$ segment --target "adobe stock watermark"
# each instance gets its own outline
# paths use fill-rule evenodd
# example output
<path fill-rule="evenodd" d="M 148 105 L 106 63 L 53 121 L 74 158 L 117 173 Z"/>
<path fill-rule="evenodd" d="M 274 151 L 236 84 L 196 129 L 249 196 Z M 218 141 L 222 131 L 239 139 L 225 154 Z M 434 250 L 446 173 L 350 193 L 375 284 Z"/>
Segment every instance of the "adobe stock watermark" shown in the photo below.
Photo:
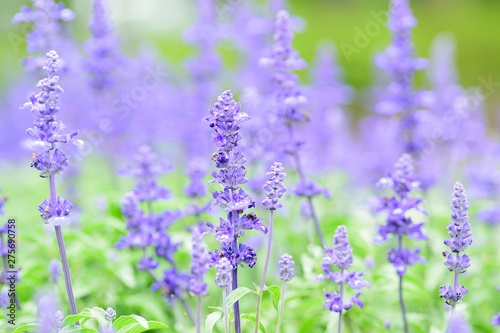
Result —
<path fill-rule="evenodd" d="M 358 26 L 354 28 L 354 35 L 352 43 L 342 42 L 339 44 L 339 48 L 343 56 L 349 64 L 350 63 L 353 55 L 360 54 L 362 50 L 369 46 L 373 38 L 377 37 L 381 32 L 387 25 L 387 20 L 389 15 L 389 11 L 382 10 L 377 12 L 372 10 L 369 15 L 374 19 L 369 21 L 361 28 Z"/>
<path fill-rule="evenodd" d="M 150 66 L 146 67 L 146 75 L 126 92 L 122 92 L 119 97 L 115 98 L 110 104 L 107 111 L 103 117 L 98 121 L 97 128 L 91 129 L 85 129 L 80 132 L 80 138 L 85 142 L 85 148 L 82 150 L 75 150 L 73 157 L 79 161 L 91 153 L 97 148 L 103 144 L 105 137 L 112 133 L 116 126 L 117 122 L 123 121 L 130 117 L 132 112 L 140 107 L 141 103 L 145 101 L 151 93 L 159 88 L 167 80 L 168 76 L 167 72 L 163 67 L 161 63 L 157 63 L 154 67 Z"/>

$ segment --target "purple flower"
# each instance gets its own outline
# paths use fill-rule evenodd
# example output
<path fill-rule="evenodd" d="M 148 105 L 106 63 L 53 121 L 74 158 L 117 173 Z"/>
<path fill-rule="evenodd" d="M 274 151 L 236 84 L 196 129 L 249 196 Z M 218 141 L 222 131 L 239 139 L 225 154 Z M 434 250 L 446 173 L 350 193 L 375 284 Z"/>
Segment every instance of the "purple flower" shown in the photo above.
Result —
<path fill-rule="evenodd" d="M 186 174 L 187 174 L 190 180 L 189 185 L 184 189 L 184 193 L 189 197 L 194 199 L 199 198 L 205 196 L 206 192 L 207 192 L 205 183 L 203 182 L 206 172 L 206 167 L 200 161 L 194 160 L 189 164 Z"/>
<path fill-rule="evenodd" d="M 353 263 L 352 252 L 353 252 L 348 239 L 347 228 L 344 226 L 339 226 L 336 230 L 333 242 L 333 248 L 325 248 L 326 253 L 323 255 L 322 266 L 324 273 L 317 278 L 320 280 L 329 279 L 340 286 L 340 292 L 334 291 L 333 293 L 325 292 L 326 300 L 323 305 L 323 308 L 328 308 L 330 311 L 339 313 L 350 308 L 356 303 L 359 307 L 363 307 L 363 303 L 358 299 L 360 292 L 349 298 L 344 301 L 344 294 L 345 290 L 344 286 L 348 285 L 355 290 L 360 290 L 365 287 L 370 287 L 369 283 L 362 279 L 363 273 L 350 272 L 349 269 Z"/>
<path fill-rule="evenodd" d="M 389 28 L 392 32 L 392 44 L 386 49 L 384 53 L 376 57 L 375 61 L 378 66 L 388 72 L 391 81 L 387 88 L 388 92 L 386 99 L 378 103 L 375 108 L 376 112 L 387 115 L 402 114 L 403 128 L 407 133 L 407 139 L 405 151 L 412 152 L 418 148 L 418 143 L 414 137 L 417 120 L 415 116 L 416 106 L 416 99 L 412 83 L 415 71 L 425 68 L 426 64 L 426 60 L 422 59 L 415 59 L 413 53 L 413 47 L 411 37 L 411 29 L 417 24 L 416 20 L 413 16 L 409 7 L 408 0 L 391 0 L 391 6 L 389 22 Z"/>
<path fill-rule="evenodd" d="M 89 26 L 92 38 L 85 43 L 84 47 L 89 56 L 85 63 L 85 67 L 92 76 L 91 83 L 92 87 L 97 91 L 101 91 L 112 86 L 114 82 L 113 77 L 113 73 L 120 64 L 121 60 L 118 49 L 118 40 L 114 35 L 110 26 L 110 23 L 105 11 L 103 0 L 94 0 L 93 5 L 92 20 Z"/>
<path fill-rule="evenodd" d="M 33 0 L 33 10 L 24 5 L 20 11 L 13 17 L 12 22 L 15 24 L 26 22 L 33 24 L 33 29 L 27 36 L 27 52 L 35 56 L 25 59 L 25 67 L 30 70 L 38 69 L 44 63 L 43 55 L 50 50 L 59 47 L 60 39 L 59 33 L 61 29 L 61 21 L 70 21 L 74 19 L 74 13 L 69 9 L 65 8 L 64 3 L 57 3 L 52 0 Z"/>
<path fill-rule="evenodd" d="M 33 159 L 32 166 L 39 170 L 41 177 L 46 178 L 61 172 L 68 166 L 68 160 L 66 154 L 59 149 L 56 148 L 57 144 L 71 142 L 79 147 L 83 147 L 83 141 L 75 139 L 79 131 L 74 131 L 68 134 L 64 134 L 65 125 L 56 118 L 59 111 L 59 99 L 64 90 L 58 84 L 59 78 L 56 74 L 58 69 L 59 61 L 59 57 L 55 51 L 51 51 L 47 53 L 45 66 L 43 68 L 48 76 L 38 82 L 38 93 L 30 97 L 30 101 L 22 105 L 20 109 L 25 109 L 29 108 L 35 117 L 33 127 L 27 129 L 27 133 L 30 138 L 30 142 L 27 145 L 33 153 Z"/>
<path fill-rule="evenodd" d="M 491 324 L 494 326 L 500 326 L 500 313 L 496 315 L 492 318 L 492 320 Z"/>
<path fill-rule="evenodd" d="M 276 89 L 274 93 L 278 111 L 278 115 L 282 120 L 286 124 L 301 122 L 305 121 L 304 115 L 299 109 L 307 100 L 298 87 L 298 77 L 292 71 L 302 69 L 307 66 L 305 62 L 292 47 L 293 34 L 290 27 L 290 15 L 285 11 L 281 11 L 276 15 L 274 40 L 275 42 L 270 57 L 261 59 L 261 65 L 272 68 Z"/>
<path fill-rule="evenodd" d="M 420 183 L 416 176 L 410 155 L 403 154 L 396 164 L 393 170 L 385 177 L 378 181 L 377 186 L 383 188 L 390 188 L 394 192 L 393 196 L 380 198 L 374 208 L 374 213 L 387 212 L 387 218 L 385 224 L 379 227 L 377 236 L 375 240 L 378 243 L 385 242 L 391 234 L 398 238 L 398 247 L 389 249 L 388 260 L 396 269 L 397 273 L 401 276 L 405 275 L 407 267 L 416 263 L 425 263 L 425 260 L 419 256 L 419 250 L 413 250 L 407 249 L 402 246 L 402 238 L 405 235 L 414 240 L 427 240 L 427 235 L 425 231 L 423 222 L 415 223 L 412 218 L 408 216 L 408 211 L 415 210 L 425 214 L 425 211 L 419 206 L 423 199 L 410 197 L 411 192 L 420 188 Z"/>
<path fill-rule="evenodd" d="M 39 205 L 38 210 L 41 214 L 43 222 L 47 224 L 51 224 L 55 226 L 59 226 L 68 225 L 70 222 L 69 214 L 73 205 L 69 201 L 58 196 L 54 203 L 45 200 Z"/>
<path fill-rule="evenodd" d="M 294 276 L 295 275 L 294 270 L 294 264 L 293 257 L 290 255 L 286 253 L 281 256 L 279 262 L 279 276 L 282 281 L 290 281 Z"/>
<path fill-rule="evenodd" d="M 49 264 L 49 267 L 50 279 L 52 282 L 56 282 L 59 280 L 60 272 L 60 262 L 56 259 L 52 259 Z"/>
<path fill-rule="evenodd" d="M 218 287 L 224 288 L 230 286 L 232 281 L 232 275 L 231 275 L 233 268 L 231 264 L 227 258 L 223 257 L 217 262 L 216 267 L 216 275 L 215 280 Z"/>
<path fill-rule="evenodd" d="M 137 267 L 140 270 L 146 270 L 146 271 L 155 269 L 159 266 L 159 262 L 158 262 L 151 257 L 144 257 L 139 260 L 139 263 Z"/>
<path fill-rule="evenodd" d="M 165 188 L 157 184 L 156 178 L 161 175 L 171 170 L 170 166 L 164 162 L 159 160 L 158 155 L 154 152 L 150 146 L 145 145 L 138 148 L 137 153 L 133 156 L 134 164 L 127 166 L 119 172 L 122 175 L 128 176 L 136 179 L 136 186 L 134 191 L 139 201 L 145 201 L 150 202 L 158 200 L 167 199 L 170 197 L 170 192 Z"/>
<path fill-rule="evenodd" d="M 116 312 L 113 308 L 109 307 L 108 307 L 105 312 L 105 318 L 106 320 L 111 321 L 116 318 Z"/>
<path fill-rule="evenodd" d="M 286 176 L 282 163 L 276 162 L 271 167 L 271 171 L 266 173 L 268 179 L 263 187 L 266 192 L 266 198 L 262 202 L 264 207 L 269 210 L 275 210 L 281 208 L 282 204 L 278 201 L 283 195 L 286 191 L 286 188 L 283 183 L 284 179 Z"/>
<path fill-rule="evenodd" d="M 205 296 L 207 289 L 207 284 L 202 281 L 204 277 L 209 268 L 208 263 L 209 265 L 210 258 L 206 250 L 206 247 L 203 241 L 203 234 L 200 226 L 195 226 L 197 227 L 192 228 L 192 242 L 191 263 L 190 268 L 192 276 L 189 282 L 189 290 L 194 294 Z"/>
<path fill-rule="evenodd" d="M 7 196 L 5 196 L 0 198 L 0 215 L 3 215 L 4 213 L 4 212 L 3 208 L 7 200 Z"/>
<path fill-rule="evenodd" d="M 464 188 L 460 182 L 456 182 L 454 186 L 453 198 L 451 202 L 451 208 L 452 212 L 451 217 L 452 221 L 447 226 L 449 238 L 444 240 L 444 244 L 450 248 L 451 252 L 447 251 L 443 252 L 445 259 L 444 264 L 450 271 L 454 271 L 454 286 L 440 286 L 440 297 L 444 298 L 446 303 L 452 306 L 459 302 L 468 291 L 465 287 L 458 284 L 458 274 L 463 273 L 470 267 L 470 260 L 467 254 L 460 254 L 472 244 L 472 240 L 470 228 L 468 210 L 468 204 Z"/>
<path fill-rule="evenodd" d="M 206 223 L 215 234 L 215 239 L 221 243 L 221 249 L 212 254 L 212 265 L 219 261 L 217 257 L 227 257 L 235 269 L 241 263 L 245 263 L 252 267 L 256 264 L 256 253 L 249 247 L 238 243 L 238 239 L 248 230 L 254 229 L 267 234 L 267 229 L 254 213 L 244 213 L 244 211 L 255 206 L 253 199 L 242 189 L 241 185 L 247 182 L 245 165 L 246 160 L 239 148 L 241 137 L 239 133 L 242 123 L 249 119 L 248 115 L 240 111 L 240 106 L 233 98 L 231 91 L 224 91 L 210 111 L 211 115 L 205 119 L 213 131 L 212 140 L 218 150 L 213 154 L 212 159 L 218 171 L 211 172 L 214 179 L 210 182 L 215 182 L 223 186 L 223 191 L 213 191 L 214 202 L 212 206 L 217 205 L 223 208 L 227 215 L 226 219 L 220 218 L 218 227 L 210 223 Z"/>

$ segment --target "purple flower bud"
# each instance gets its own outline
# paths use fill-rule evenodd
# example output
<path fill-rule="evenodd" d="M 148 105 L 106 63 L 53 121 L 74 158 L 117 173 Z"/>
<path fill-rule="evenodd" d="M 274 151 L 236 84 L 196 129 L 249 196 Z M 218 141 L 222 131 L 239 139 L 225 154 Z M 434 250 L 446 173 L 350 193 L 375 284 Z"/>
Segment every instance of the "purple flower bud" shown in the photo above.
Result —
<path fill-rule="evenodd" d="M 262 202 L 264 207 L 269 210 L 275 210 L 281 208 L 282 204 L 278 201 L 283 195 L 286 191 L 286 188 L 283 183 L 284 179 L 286 176 L 282 163 L 276 162 L 271 167 L 271 171 L 266 173 L 268 179 L 262 188 L 266 191 L 266 198 Z"/>
<path fill-rule="evenodd" d="M 291 255 L 287 254 L 283 254 L 280 258 L 279 263 L 279 275 L 281 280 L 284 281 L 290 281 L 294 276 L 294 263 L 293 258 Z"/>
<path fill-rule="evenodd" d="M 218 287 L 224 288 L 230 286 L 232 281 L 232 273 L 233 267 L 227 258 L 223 257 L 217 263 L 215 267 L 216 267 L 216 275 L 215 280 Z"/>
<path fill-rule="evenodd" d="M 193 276 L 190 280 L 189 287 L 190 291 L 194 294 L 200 295 L 204 295 L 207 289 L 207 285 L 203 281 L 204 276 L 209 268 L 208 263 L 209 265 L 210 258 L 206 250 L 206 247 L 203 240 L 203 234 L 200 229 L 201 227 L 197 226 L 192 229 L 192 242 L 191 263 L 190 268 Z"/>
<path fill-rule="evenodd" d="M 49 267 L 50 279 L 52 282 L 56 282 L 59 280 L 60 272 L 60 262 L 56 259 L 52 259 L 49 264 Z"/>
<path fill-rule="evenodd" d="M 108 307 L 105 312 L 105 318 L 106 320 L 111 321 L 116 318 L 116 312 L 113 308 L 109 307 Z"/>

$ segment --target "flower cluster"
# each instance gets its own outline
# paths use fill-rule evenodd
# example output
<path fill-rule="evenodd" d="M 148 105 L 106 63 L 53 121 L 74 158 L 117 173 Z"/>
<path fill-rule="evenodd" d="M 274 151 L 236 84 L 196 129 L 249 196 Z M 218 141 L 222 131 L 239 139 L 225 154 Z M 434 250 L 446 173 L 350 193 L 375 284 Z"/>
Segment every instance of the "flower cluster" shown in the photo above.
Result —
<path fill-rule="evenodd" d="M 205 244 L 203 242 L 203 234 L 200 226 L 195 226 L 192 230 L 192 247 L 191 256 L 192 260 L 190 266 L 192 277 L 189 282 L 189 289 L 191 293 L 198 295 L 204 296 L 207 291 L 207 284 L 203 282 L 204 276 L 210 267 L 208 266 L 210 258 L 207 253 Z"/>
<path fill-rule="evenodd" d="M 268 179 L 264 185 L 263 188 L 266 193 L 266 198 L 262 201 L 262 205 L 269 210 L 275 210 L 283 207 L 279 200 L 283 195 L 286 191 L 286 187 L 284 186 L 283 181 L 286 176 L 282 163 L 276 162 L 271 167 L 271 171 L 266 173 Z"/>
<path fill-rule="evenodd" d="M 393 39 L 392 43 L 383 54 L 376 56 L 375 61 L 378 66 L 388 72 L 392 81 L 388 86 L 388 95 L 385 100 L 377 104 L 375 108 L 378 113 L 383 114 L 402 114 L 403 118 L 403 128 L 412 135 L 417 124 L 415 116 L 416 106 L 416 99 L 412 83 L 415 71 L 425 68 L 427 63 L 425 59 L 415 59 L 413 53 L 413 47 L 411 37 L 411 30 L 417 23 L 416 19 L 413 17 L 407 0 L 392 0 L 389 21 L 389 28 L 393 34 Z M 414 141 L 409 141 L 405 151 L 413 151 L 416 147 Z M 415 140 L 411 136 L 409 140 Z"/>
<path fill-rule="evenodd" d="M 463 273 L 470 267 L 470 260 L 467 254 L 460 254 L 464 251 L 472 244 L 472 240 L 470 228 L 468 210 L 468 203 L 464 188 L 460 182 L 456 182 L 454 186 L 453 198 L 451 202 L 451 208 L 452 212 L 451 217 L 452 221 L 449 223 L 447 228 L 450 238 L 444 240 L 444 244 L 450 248 L 451 252 L 447 251 L 443 252 L 445 259 L 444 264 L 450 271 L 454 271 L 455 277 L 453 286 L 440 286 L 440 297 L 444 298 L 446 303 L 453 306 L 461 300 L 468 291 L 465 287 L 458 284 L 458 274 Z"/>
<path fill-rule="evenodd" d="M 362 308 L 364 303 L 359 300 L 360 292 L 356 292 L 355 295 L 344 301 L 344 286 L 348 285 L 355 290 L 360 290 L 365 287 L 369 287 L 369 283 L 362 279 L 363 273 L 350 272 L 349 269 L 353 263 L 352 252 L 353 252 L 348 239 L 347 228 L 344 226 L 339 226 L 336 230 L 333 242 L 333 248 L 325 248 L 326 252 L 323 256 L 322 267 L 324 274 L 319 276 L 318 280 L 329 279 L 335 282 L 340 288 L 340 292 L 334 291 L 333 293 L 325 292 L 326 300 L 322 306 L 329 309 L 330 311 L 339 313 L 344 310 L 348 310 L 355 304 Z M 337 269 L 332 270 L 332 265 Z"/>
<path fill-rule="evenodd" d="M 279 264 L 279 276 L 281 280 L 286 282 L 291 280 L 294 276 L 295 275 L 294 268 L 294 264 L 293 257 L 286 253 L 280 257 Z"/>
<path fill-rule="evenodd" d="M 61 21 L 70 21 L 74 19 L 74 13 L 69 9 L 65 8 L 64 2 L 57 3 L 52 0 L 39 0 L 33 2 L 33 10 L 26 6 L 21 7 L 20 12 L 15 15 L 11 21 L 15 24 L 19 24 L 25 22 L 33 24 L 33 29 L 27 36 L 27 52 L 31 54 L 36 54 L 35 56 L 25 59 L 25 67 L 30 70 L 37 69 L 43 65 L 44 59 L 42 55 L 58 46 L 59 42 L 58 38 L 61 27 Z"/>
<path fill-rule="evenodd" d="M 37 86 L 39 90 L 37 94 L 31 96 L 30 101 L 22 105 L 21 109 L 30 109 L 35 117 L 33 127 L 27 129 L 27 133 L 30 138 L 26 145 L 33 153 L 33 158 L 31 166 L 37 169 L 40 173 L 40 177 L 45 178 L 51 178 L 55 175 L 62 172 L 69 164 L 67 155 L 57 148 L 57 144 L 66 143 L 71 142 L 79 147 L 83 147 L 83 141 L 75 139 L 79 131 L 74 131 L 68 134 L 63 133 L 66 126 L 56 118 L 59 111 L 59 99 L 64 90 L 58 85 L 59 77 L 56 75 L 60 61 L 58 54 L 54 51 L 49 51 L 46 56 L 46 62 L 43 68 L 48 77 L 40 80 Z M 46 199 L 40 204 L 38 208 L 45 223 L 49 223 L 55 225 L 64 225 L 69 223 L 68 215 L 69 215 L 72 205 L 69 201 L 58 196 L 57 198 L 51 198 L 50 202 Z"/>
<path fill-rule="evenodd" d="M 264 66 L 272 68 L 276 88 L 274 93 L 279 115 L 285 124 L 290 124 L 299 122 L 303 122 L 307 119 L 299 109 L 307 100 L 298 87 L 298 77 L 293 71 L 305 68 L 307 64 L 292 47 L 293 35 L 290 25 L 290 15 L 285 11 L 281 11 L 276 15 L 274 40 L 275 42 L 270 57 L 261 59 L 261 62 Z"/>
<path fill-rule="evenodd" d="M 220 191 L 214 191 L 212 196 L 215 200 L 212 205 L 222 207 L 227 214 L 227 219 L 220 218 L 220 222 L 218 226 L 208 223 L 207 224 L 215 234 L 216 240 L 221 243 L 221 249 L 212 253 L 212 264 L 216 264 L 221 256 L 227 257 L 235 269 L 240 263 L 245 263 L 252 267 L 256 264 L 256 255 L 253 249 L 246 245 L 237 243 L 237 239 L 244 235 L 245 230 L 255 229 L 267 234 L 267 228 L 263 225 L 258 217 L 253 213 L 244 214 L 245 210 L 256 206 L 253 200 L 240 186 L 247 182 L 245 165 L 246 159 L 237 148 L 241 139 L 239 132 L 242 123 L 250 118 L 246 114 L 240 111 L 240 105 L 234 101 L 231 91 L 224 91 L 210 111 L 211 116 L 206 118 L 213 130 L 212 140 L 218 149 L 213 155 L 212 159 L 219 171 L 212 172 L 213 182 L 219 183 L 224 189 Z"/>
<path fill-rule="evenodd" d="M 398 238 L 398 247 L 390 249 L 388 256 L 389 262 L 393 265 L 400 276 L 405 275 L 407 267 L 416 263 L 424 263 L 425 261 L 419 254 L 419 249 L 415 250 L 411 250 L 403 247 L 401 238 L 405 235 L 414 240 L 427 240 L 427 235 L 425 231 L 423 222 L 415 223 L 407 213 L 411 210 L 416 210 L 424 214 L 426 213 L 420 206 L 422 199 L 410 197 L 410 193 L 415 190 L 420 189 L 420 183 L 417 179 L 410 155 L 403 154 L 387 177 L 381 178 L 376 185 L 382 188 L 390 188 L 394 192 L 394 196 L 384 197 L 380 198 L 374 210 L 377 213 L 384 211 L 388 214 L 385 224 L 379 227 L 377 236 L 375 240 L 378 243 L 385 242 L 391 234 Z"/>
<path fill-rule="evenodd" d="M 216 275 L 215 280 L 218 287 L 223 288 L 228 287 L 230 286 L 232 281 L 232 277 L 231 273 L 233 269 L 233 265 L 231 263 L 226 257 L 222 257 L 215 265 L 216 269 Z"/>
<path fill-rule="evenodd" d="M 154 201 L 164 200 L 170 197 L 170 192 L 157 183 L 157 177 L 169 170 L 169 166 L 158 159 L 158 157 L 149 146 L 141 146 L 134 158 L 136 164 L 128 166 L 122 170 L 120 174 L 131 176 L 136 179 L 136 185 L 133 191 L 126 193 L 122 201 L 122 212 L 126 219 L 128 234 L 120 239 L 116 245 L 118 249 L 131 248 L 143 249 L 143 255 L 138 264 L 138 269 L 148 272 L 153 275 L 153 271 L 160 266 L 160 259 L 170 264 L 171 268 L 164 271 L 164 276 L 162 280 L 155 278 L 156 282 L 152 287 L 154 290 L 161 289 L 166 298 L 171 299 L 181 296 L 183 290 L 187 289 L 190 278 L 189 274 L 177 271 L 173 257 L 179 245 L 173 241 L 168 232 L 170 225 L 181 217 L 181 212 L 166 210 L 158 213 L 153 210 Z M 142 202 L 147 208 L 146 212 L 141 206 Z M 150 248 L 153 253 L 147 253 Z"/>
<path fill-rule="evenodd" d="M 110 23 L 105 11 L 103 0 L 94 0 L 93 7 L 93 13 L 92 20 L 89 26 L 92 38 L 85 43 L 85 49 L 89 57 L 85 63 L 85 67 L 92 74 L 91 84 L 96 91 L 101 91 L 112 86 L 114 82 L 111 73 L 119 66 L 121 59 L 118 49 L 118 41 L 111 28 Z"/>

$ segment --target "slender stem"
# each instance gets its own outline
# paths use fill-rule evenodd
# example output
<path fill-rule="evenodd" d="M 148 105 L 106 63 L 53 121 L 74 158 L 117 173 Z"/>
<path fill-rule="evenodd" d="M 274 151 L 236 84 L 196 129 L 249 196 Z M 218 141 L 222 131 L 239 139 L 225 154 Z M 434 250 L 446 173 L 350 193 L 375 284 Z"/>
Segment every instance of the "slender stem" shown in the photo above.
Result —
<path fill-rule="evenodd" d="M 307 200 L 309 207 L 310 212 L 318 239 L 322 247 L 324 247 L 324 238 L 321 229 L 319 221 L 316 215 L 312 199 L 312 197 L 308 197 Z M 307 178 L 303 169 L 301 161 L 300 156 L 297 151 L 292 154 L 298 174 L 301 181 L 306 182 Z M 288 124 L 287 126 L 289 134 L 289 138 L 291 142 L 295 142 L 294 132 L 291 124 Z"/>
<path fill-rule="evenodd" d="M 342 307 L 339 313 L 338 329 L 338 333 L 341 333 L 342 329 L 342 322 L 343 304 L 344 287 L 344 283 L 340 283 L 340 296 Z M 344 269 L 342 267 L 340 275 L 343 276 Z"/>
<path fill-rule="evenodd" d="M 234 313 L 235 329 L 235 333 L 241 333 L 240 313 L 239 302 L 240 301 L 236 301 L 234 304 Z M 232 290 L 234 290 L 238 288 L 238 268 L 237 266 L 233 269 L 232 274 Z M 235 250 L 233 251 L 236 251 L 237 241 L 236 237 L 233 242 L 233 245 Z"/>
<path fill-rule="evenodd" d="M 61 226 L 54 226 L 58 245 L 61 260 L 65 281 L 66 291 L 70 308 L 71 314 L 76 314 L 78 313 L 75 300 L 74 298 L 72 285 L 69 265 L 67 257 L 66 252 L 63 235 L 62 234 Z M 49 176 L 50 192 L 50 199 L 51 204 L 55 206 L 57 198 L 56 194 L 55 177 L 53 174 Z"/>
<path fill-rule="evenodd" d="M 403 321 L 404 327 L 404 333 L 409 333 L 409 329 L 407 320 L 406 315 L 406 310 L 404 301 L 403 296 L 403 276 L 398 274 L 399 278 L 399 301 L 402 314 Z M 398 235 L 398 248 L 400 252 L 402 249 L 402 235 Z"/>
<path fill-rule="evenodd" d="M 66 289 L 68 300 L 70 307 L 70 311 L 73 315 L 78 313 L 73 292 L 70 272 L 69 265 L 66 253 L 63 235 L 62 234 L 61 226 L 55 226 L 55 230 L 61 259 L 64 276 Z"/>
<path fill-rule="evenodd" d="M 274 214 L 274 210 L 270 210 L 269 221 L 268 241 L 267 248 L 266 258 L 265 262 L 264 269 L 260 285 L 260 289 L 259 291 L 257 304 L 255 326 L 255 333 L 259 333 L 260 311 L 265 283 L 270 260 L 272 244 L 273 228 Z"/>
<path fill-rule="evenodd" d="M 225 329 L 225 333 L 229 333 L 229 319 L 227 305 L 227 288 L 222 288 L 223 305 L 224 317 Z"/>
<path fill-rule="evenodd" d="M 202 313 L 201 308 L 201 297 L 198 295 L 197 294 L 196 301 L 196 329 L 197 333 L 201 333 L 201 317 Z"/>
<path fill-rule="evenodd" d="M 276 331 L 276 333 L 280 333 L 280 331 L 283 315 L 284 311 L 285 297 L 286 287 L 286 283 L 284 280 L 282 285 L 281 292 L 281 300 L 279 308 L 278 321 Z"/>
<path fill-rule="evenodd" d="M 171 291 L 169 287 L 160 279 L 155 275 L 152 269 L 148 269 L 147 271 L 154 280 L 160 287 L 164 294 L 168 294 Z M 182 298 L 181 301 L 189 318 L 193 325 L 197 324 L 196 323 L 195 319 L 190 307 L 186 300 Z"/>
<path fill-rule="evenodd" d="M 269 223 L 268 240 L 266 258 L 265 262 L 264 269 L 260 285 L 261 290 L 264 288 L 268 269 L 270 260 L 272 244 L 273 231 L 274 217 L 274 211 L 270 209 L 269 214 Z"/>

